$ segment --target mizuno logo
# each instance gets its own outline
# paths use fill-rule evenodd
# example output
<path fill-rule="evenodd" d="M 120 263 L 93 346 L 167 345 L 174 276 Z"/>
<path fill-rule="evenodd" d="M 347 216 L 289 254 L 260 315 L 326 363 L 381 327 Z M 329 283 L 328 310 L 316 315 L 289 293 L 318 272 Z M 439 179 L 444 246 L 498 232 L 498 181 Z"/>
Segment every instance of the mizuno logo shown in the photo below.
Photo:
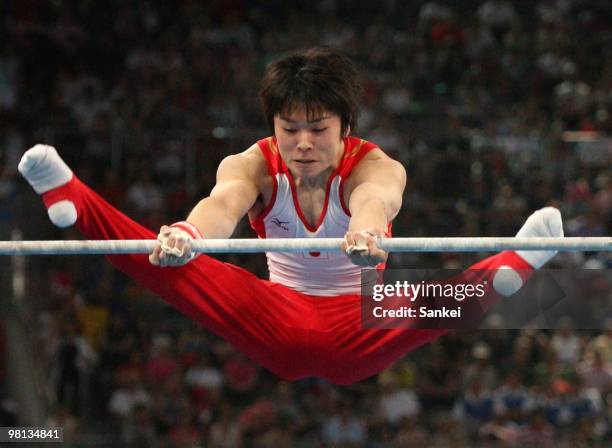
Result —
<path fill-rule="evenodd" d="M 289 228 L 287 226 L 288 222 L 284 222 L 279 220 L 278 218 L 274 218 L 271 222 L 278 227 L 284 230 L 287 230 L 288 232 Z"/>

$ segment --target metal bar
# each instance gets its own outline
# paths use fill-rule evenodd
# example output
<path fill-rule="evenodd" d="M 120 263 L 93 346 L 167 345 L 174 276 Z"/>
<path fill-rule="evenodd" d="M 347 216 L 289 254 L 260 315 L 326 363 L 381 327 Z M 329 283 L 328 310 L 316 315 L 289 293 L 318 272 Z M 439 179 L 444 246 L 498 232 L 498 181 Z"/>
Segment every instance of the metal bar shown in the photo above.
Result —
<path fill-rule="evenodd" d="M 502 237 L 472 238 L 456 238 L 384 238 L 378 242 L 379 247 L 392 252 L 493 252 L 505 250 L 544 250 L 597 252 L 602 251 L 612 251 L 612 237 L 523 238 Z M 0 241 L 0 255 L 66 255 L 89 254 L 127 254 L 150 253 L 157 244 L 157 240 L 66 240 L 64 241 Z M 196 252 L 207 253 L 255 253 L 272 251 L 281 252 L 324 251 L 341 251 L 342 238 L 299 238 L 295 239 L 208 239 L 193 241 L 193 248 Z"/>

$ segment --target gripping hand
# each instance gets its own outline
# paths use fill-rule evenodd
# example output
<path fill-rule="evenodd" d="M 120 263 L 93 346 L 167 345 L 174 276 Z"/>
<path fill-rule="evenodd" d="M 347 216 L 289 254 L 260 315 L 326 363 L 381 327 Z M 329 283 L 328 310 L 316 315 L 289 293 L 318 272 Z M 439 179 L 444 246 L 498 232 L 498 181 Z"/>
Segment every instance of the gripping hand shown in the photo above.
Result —
<path fill-rule="evenodd" d="M 375 228 L 369 228 L 364 230 L 355 232 L 350 231 L 346 233 L 342 244 L 342 248 L 345 252 L 353 264 L 365 267 L 374 267 L 381 263 L 385 262 L 388 256 L 387 252 L 379 248 L 376 244 L 380 237 L 384 236 L 385 233 Z"/>
<path fill-rule="evenodd" d="M 162 267 L 174 267 L 184 265 L 200 255 L 192 250 L 192 240 L 203 238 L 198 229 L 192 224 L 185 221 L 181 221 L 168 226 L 162 226 L 157 237 L 158 244 L 149 256 L 149 261 L 154 265 Z"/>

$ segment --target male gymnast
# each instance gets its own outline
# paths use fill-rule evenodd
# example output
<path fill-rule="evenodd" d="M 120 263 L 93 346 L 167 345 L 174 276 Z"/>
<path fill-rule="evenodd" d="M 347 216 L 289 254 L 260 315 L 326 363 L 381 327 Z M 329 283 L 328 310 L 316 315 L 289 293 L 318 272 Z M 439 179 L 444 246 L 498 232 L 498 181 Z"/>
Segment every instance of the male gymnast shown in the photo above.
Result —
<path fill-rule="evenodd" d="M 383 268 L 387 253 L 375 245 L 378 236 L 390 235 L 392 221 L 399 213 L 407 175 L 402 165 L 385 154 L 376 144 L 352 136 L 359 108 L 361 87 L 357 70 L 349 59 L 331 50 L 317 47 L 282 57 L 266 68 L 260 90 L 261 105 L 272 135 L 258 141 L 245 151 L 225 158 L 218 168 L 216 183 L 209 196 L 199 202 L 184 221 L 162 227 L 157 236 L 158 243 L 152 254 L 116 255 L 107 257 L 116 267 L 219 336 L 225 338 L 259 364 L 283 378 L 294 380 L 315 375 L 337 384 L 349 384 L 378 373 L 406 353 L 446 333 L 447 329 L 421 329 L 416 318 L 414 328 L 372 329 L 361 327 L 361 269 Z M 89 239 L 153 239 L 157 235 L 122 214 L 81 182 L 51 146 L 36 145 L 25 153 L 18 168 L 37 193 L 41 194 L 52 223 L 61 227 L 74 225 Z M 238 222 L 246 215 L 260 238 L 344 238 L 341 252 L 267 253 L 270 280 L 260 279 L 243 269 L 191 251 L 191 241 L 201 238 L 230 238 Z M 529 275 L 555 255 L 554 251 L 506 251 L 480 261 L 468 269 L 485 271 L 489 286 L 483 312 L 502 295 L 510 295 L 520 288 Z M 519 231 L 517 237 L 563 237 L 560 211 L 549 207 L 534 212 Z"/>

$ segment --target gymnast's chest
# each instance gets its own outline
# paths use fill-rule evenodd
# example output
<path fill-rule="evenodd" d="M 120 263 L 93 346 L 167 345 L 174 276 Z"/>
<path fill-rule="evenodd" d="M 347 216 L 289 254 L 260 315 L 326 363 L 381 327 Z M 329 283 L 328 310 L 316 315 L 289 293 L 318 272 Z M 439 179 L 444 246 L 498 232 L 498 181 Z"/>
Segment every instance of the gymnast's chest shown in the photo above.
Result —
<path fill-rule="evenodd" d="M 297 204 L 294 204 L 296 209 L 301 211 L 304 219 L 311 227 L 315 227 L 319 221 L 328 199 L 326 195 L 326 190 L 322 188 L 304 190 L 299 187 L 296 187 L 296 192 Z"/>
<path fill-rule="evenodd" d="M 348 228 L 349 217 L 343 211 L 340 204 L 338 193 L 339 179 L 333 181 L 324 189 L 301 190 L 297 188 L 292 188 L 289 182 L 284 181 L 283 176 L 279 176 L 278 186 L 273 206 L 264 220 L 266 227 L 266 237 L 342 237 Z"/>

